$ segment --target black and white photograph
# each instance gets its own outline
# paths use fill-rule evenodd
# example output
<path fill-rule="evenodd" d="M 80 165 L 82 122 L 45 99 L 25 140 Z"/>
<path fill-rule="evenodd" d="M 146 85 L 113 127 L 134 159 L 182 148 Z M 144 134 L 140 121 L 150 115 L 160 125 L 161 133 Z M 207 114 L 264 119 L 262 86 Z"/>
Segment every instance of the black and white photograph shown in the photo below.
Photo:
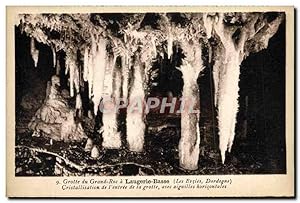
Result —
<path fill-rule="evenodd" d="M 168 176 L 214 176 L 230 175 L 229 177 L 252 175 L 287 175 L 286 93 L 286 80 L 287 66 L 287 13 L 281 10 L 253 11 L 225 11 L 191 12 L 186 11 L 144 12 L 100 12 L 91 8 L 89 12 L 19 12 L 14 18 L 13 32 L 14 74 L 14 103 L 15 109 L 14 140 L 14 177 L 124 177 L 127 183 L 126 177 L 142 176 L 156 178 Z M 154 179 L 154 183 L 164 184 L 161 179 Z"/>
<path fill-rule="evenodd" d="M 265 13 L 141 13 L 31 14 L 21 14 L 15 27 L 16 93 L 16 175 L 23 176 L 36 175 L 40 176 L 63 175 L 157 175 L 285 173 L 285 30 L 284 13 L 267 12 Z"/>

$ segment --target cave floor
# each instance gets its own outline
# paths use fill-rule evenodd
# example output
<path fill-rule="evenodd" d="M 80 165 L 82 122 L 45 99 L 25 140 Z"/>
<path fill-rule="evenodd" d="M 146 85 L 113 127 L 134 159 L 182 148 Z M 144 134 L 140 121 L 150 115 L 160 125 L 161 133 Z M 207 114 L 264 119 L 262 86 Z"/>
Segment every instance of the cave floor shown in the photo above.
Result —
<path fill-rule="evenodd" d="M 187 171 L 179 167 L 178 152 L 177 146 L 180 138 L 180 128 L 176 127 L 180 119 L 179 117 L 149 118 L 147 119 L 149 127 L 148 132 L 145 136 L 145 141 L 144 152 L 140 153 L 132 152 L 127 149 L 125 141 L 121 149 L 104 149 L 100 147 L 100 157 L 96 159 L 91 158 L 90 153 L 84 151 L 86 139 L 82 142 L 66 143 L 54 140 L 52 146 L 48 138 L 31 136 L 32 132 L 28 131 L 27 124 L 33 115 L 34 111 L 19 111 L 16 129 L 16 162 L 15 172 L 17 176 L 58 176 L 65 175 L 88 176 L 92 175 L 99 176 L 132 175 L 202 175 L 225 174 L 254 174 L 265 173 L 262 162 L 258 158 L 254 159 L 251 154 L 238 150 L 227 155 L 227 159 L 224 165 L 221 162 L 218 150 L 204 141 L 202 142 L 200 150 L 199 166 L 198 170 L 192 171 Z M 93 126 L 87 117 L 82 119 L 83 125 L 87 134 L 91 133 Z M 158 131 L 153 131 L 154 127 L 167 123 L 170 124 Z M 205 133 L 207 126 L 200 131 Z"/>

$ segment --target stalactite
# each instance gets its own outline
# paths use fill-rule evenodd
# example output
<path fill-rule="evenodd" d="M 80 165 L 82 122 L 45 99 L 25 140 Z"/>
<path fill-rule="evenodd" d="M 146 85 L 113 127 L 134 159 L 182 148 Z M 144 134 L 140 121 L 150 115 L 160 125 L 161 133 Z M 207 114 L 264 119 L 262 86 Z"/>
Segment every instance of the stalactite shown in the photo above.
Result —
<path fill-rule="evenodd" d="M 79 67 L 75 66 L 74 73 L 74 77 L 73 81 L 75 90 L 76 90 L 76 94 L 79 94 L 80 90 L 80 71 Z"/>
<path fill-rule="evenodd" d="M 89 52 L 88 47 L 85 47 L 84 52 L 84 64 L 83 77 L 84 81 L 88 81 L 88 72 L 89 74 L 88 69 L 90 64 L 89 63 Z"/>
<path fill-rule="evenodd" d="M 93 48 L 97 50 L 93 50 L 92 53 L 95 52 L 93 73 L 92 84 L 92 92 L 93 96 L 92 100 L 94 104 L 94 113 L 96 116 L 100 102 L 100 101 L 103 95 L 104 84 L 106 67 L 107 56 L 106 45 L 107 43 L 105 39 L 101 38 L 100 37 L 97 41 L 97 48 L 95 47 Z"/>
<path fill-rule="evenodd" d="M 167 43 L 167 49 L 168 59 L 170 59 L 173 53 L 173 36 L 171 34 L 168 36 Z"/>
<path fill-rule="evenodd" d="M 125 55 L 121 57 L 122 63 L 122 77 L 123 75 L 122 80 L 122 96 L 124 100 L 127 100 L 128 98 L 128 88 L 129 72 L 131 64 L 129 59 L 128 58 L 130 57 Z"/>
<path fill-rule="evenodd" d="M 56 66 L 56 51 L 55 46 L 52 45 L 51 47 L 53 59 L 53 68 L 57 67 Z"/>
<path fill-rule="evenodd" d="M 208 39 L 210 39 L 212 35 L 213 23 L 213 19 L 212 17 L 207 14 L 209 13 L 204 13 L 203 16 L 203 24 L 206 30 L 206 34 Z"/>
<path fill-rule="evenodd" d="M 238 110 L 238 99 L 239 95 L 238 93 L 239 89 L 238 82 L 239 84 L 240 65 L 240 61 L 238 60 L 239 56 L 231 53 L 232 56 L 229 58 L 227 58 L 227 63 L 223 67 L 222 73 L 220 80 L 218 100 L 218 112 L 219 134 L 219 143 L 221 154 L 223 164 L 225 161 L 225 154 L 226 150 L 231 151 L 233 141 L 235 132 L 236 117 Z"/>
<path fill-rule="evenodd" d="M 214 89 L 214 103 L 217 108 L 218 104 L 219 94 L 219 89 L 220 75 L 220 71 L 224 65 L 223 62 L 224 64 L 223 58 L 224 48 L 219 46 L 220 47 L 215 48 L 214 51 L 213 55 L 212 57 L 214 58 L 214 62 L 212 70 L 213 75 Z"/>
<path fill-rule="evenodd" d="M 154 57 L 158 56 L 157 55 L 157 53 L 156 44 L 154 38 L 151 39 L 151 40 L 153 52 L 154 52 Z"/>
<path fill-rule="evenodd" d="M 209 16 L 206 14 L 203 15 L 203 23 L 209 39 L 213 33 L 215 43 L 212 50 L 214 86 L 215 88 L 215 105 L 217 108 L 218 115 L 219 141 L 219 147 L 223 164 L 225 161 L 225 155 L 226 151 L 230 152 L 231 150 L 235 135 L 236 116 L 237 116 L 239 105 L 238 107 L 240 65 L 243 59 L 251 52 L 257 52 L 267 47 L 269 39 L 275 34 L 283 18 L 282 14 L 269 23 L 264 19 L 263 15 L 255 14 L 249 14 L 243 13 L 239 15 L 235 16 L 224 17 L 225 13 L 216 13 Z M 235 26 L 242 23 L 238 21 L 242 21 L 243 26 Z"/>
<path fill-rule="evenodd" d="M 214 103 L 216 107 L 217 105 L 218 100 L 219 82 L 219 71 L 222 66 L 223 61 L 220 58 L 218 61 L 217 57 L 223 57 L 222 54 L 223 53 L 219 50 L 222 48 L 218 47 L 213 50 L 211 46 L 209 46 L 209 63 L 213 62 L 212 61 L 212 57 L 214 57 L 215 60 L 214 61 L 212 73 L 213 73 L 214 89 Z M 208 13 L 204 13 L 203 16 L 203 23 L 204 27 L 206 30 L 207 39 L 210 39 L 212 36 L 214 27 L 215 15 L 211 16 Z"/>
<path fill-rule="evenodd" d="M 243 54 L 243 48 L 244 40 L 242 39 L 240 40 L 240 44 L 238 47 L 235 43 L 232 38 L 232 33 L 225 30 L 223 22 L 224 15 L 219 13 L 219 19 L 217 19 L 214 29 L 220 40 L 224 48 L 217 55 L 222 57 L 215 59 L 214 78 L 216 86 L 215 97 L 216 103 L 218 110 L 219 141 L 219 146 L 221 154 L 222 162 L 223 164 L 225 161 L 225 152 L 228 150 L 230 153 L 233 142 L 235 133 L 236 117 L 238 110 L 239 84 L 240 65 L 242 60 L 241 54 Z"/>
<path fill-rule="evenodd" d="M 94 47 L 96 46 L 95 42 L 93 42 L 91 48 L 92 46 L 90 53 L 89 52 L 88 63 L 88 68 L 87 72 L 88 72 L 87 78 L 88 84 L 88 92 L 89 98 L 92 98 L 92 94 L 93 80 L 94 61 L 95 51 L 94 52 L 95 48 Z"/>
<path fill-rule="evenodd" d="M 56 75 L 60 75 L 61 68 L 59 59 L 57 57 L 56 68 Z"/>
<path fill-rule="evenodd" d="M 124 43 L 127 43 L 127 36 L 128 35 L 124 34 Z"/>
<path fill-rule="evenodd" d="M 83 78 L 83 70 L 84 72 L 83 68 L 85 68 L 81 65 L 79 65 L 78 72 L 78 77 L 79 83 L 78 81 L 79 85 L 79 90 L 80 92 L 80 88 L 84 88 L 85 87 L 84 82 L 85 82 Z"/>
<path fill-rule="evenodd" d="M 122 80 L 122 71 L 121 73 L 120 69 L 119 69 L 115 71 L 114 82 L 113 80 L 114 84 L 114 88 L 112 89 L 114 89 L 113 96 L 116 102 L 119 102 L 121 97 Z"/>
<path fill-rule="evenodd" d="M 115 69 L 114 68 L 115 63 L 114 57 L 108 57 L 107 62 L 105 65 L 104 78 L 103 84 L 104 82 L 103 91 L 103 96 L 107 97 L 111 97 L 113 93 L 113 73 Z"/>
<path fill-rule="evenodd" d="M 94 35 L 92 33 L 91 36 L 91 48 L 89 53 L 88 62 L 88 71 L 87 69 L 88 74 L 87 78 L 88 84 L 88 94 L 90 99 L 94 98 L 93 97 L 93 93 L 94 79 L 94 71 L 96 64 L 96 57 L 97 53 L 98 43 L 96 40 Z M 98 112 L 94 113 L 95 114 Z"/>
<path fill-rule="evenodd" d="M 34 66 L 37 67 L 39 56 L 39 51 L 40 50 L 36 49 L 35 42 L 35 40 L 32 36 L 30 46 L 30 51 L 32 58 L 34 62 Z"/>
<path fill-rule="evenodd" d="M 75 85 L 76 90 L 80 90 L 78 89 L 77 88 L 78 70 L 76 64 L 76 56 L 74 52 L 74 50 L 69 50 L 66 52 L 66 56 L 65 67 L 66 67 L 65 74 L 69 73 L 69 78 L 70 96 L 73 97 L 74 95 L 74 83 Z"/>
<path fill-rule="evenodd" d="M 70 92 L 70 96 L 73 97 L 74 95 L 74 81 L 75 69 L 75 65 L 73 64 L 73 60 L 69 65 L 69 72 L 70 76 L 69 78 Z"/>

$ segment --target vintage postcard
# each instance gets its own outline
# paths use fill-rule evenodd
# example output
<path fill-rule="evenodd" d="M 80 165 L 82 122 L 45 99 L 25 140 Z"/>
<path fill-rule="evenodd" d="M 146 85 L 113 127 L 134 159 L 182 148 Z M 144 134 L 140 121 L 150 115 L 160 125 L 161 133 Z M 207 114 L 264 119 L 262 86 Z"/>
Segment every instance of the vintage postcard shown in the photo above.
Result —
<path fill-rule="evenodd" d="M 93 7 L 77 6 L 33 7 L 7 7 L 7 197 L 112 197 L 152 198 L 157 197 L 295 197 L 294 122 L 294 7 L 162 7 L 158 6 L 142 7 Z"/>

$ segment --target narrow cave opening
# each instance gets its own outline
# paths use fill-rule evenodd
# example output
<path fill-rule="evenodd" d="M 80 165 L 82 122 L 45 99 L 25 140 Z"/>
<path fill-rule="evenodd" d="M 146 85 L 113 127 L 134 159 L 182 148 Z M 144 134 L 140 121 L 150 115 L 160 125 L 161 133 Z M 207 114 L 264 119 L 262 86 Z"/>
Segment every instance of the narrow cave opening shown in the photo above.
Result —
<path fill-rule="evenodd" d="M 285 132 L 285 58 L 285 23 L 282 23 L 274 37 L 270 39 L 268 48 L 251 55 L 243 61 L 241 67 L 240 84 L 240 93 L 239 101 L 240 107 L 238 115 L 238 120 L 236 128 L 237 138 L 235 142 L 238 143 L 234 150 L 237 155 L 241 151 L 246 151 L 252 154 L 254 159 L 265 164 L 262 167 L 266 173 L 285 173 L 286 169 Z"/>

